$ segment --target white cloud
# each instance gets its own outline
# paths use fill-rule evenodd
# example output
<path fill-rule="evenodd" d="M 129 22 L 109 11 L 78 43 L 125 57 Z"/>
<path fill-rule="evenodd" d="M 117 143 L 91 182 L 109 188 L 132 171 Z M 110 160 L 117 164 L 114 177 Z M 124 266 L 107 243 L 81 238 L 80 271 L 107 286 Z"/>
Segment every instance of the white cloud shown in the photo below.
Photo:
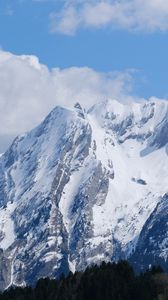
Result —
<path fill-rule="evenodd" d="M 67 1 L 63 1 L 64 5 L 60 12 L 52 13 L 50 16 L 50 28 L 51 32 L 57 32 L 69 35 L 74 35 L 78 29 L 83 28 L 100 28 L 104 27 L 117 28 L 121 28 L 133 31 L 138 30 L 147 32 L 162 31 L 168 31 L 168 1 L 166 0 L 96 0 L 85 1 L 81 0 Z"/>
<path fill-rule="evenodd" d="M 86 67 L 84 68 L 80 68 L 74 67 L 62 70 L 58 68 L 50 70 L 45 66 L 40 64 L 36 56 L 16 56 L 1 50 L 0 51 L 0 118 L 1 122 L 0 131 L 0 136 L 5 135 L 11 136 L 28 130 L 30 129 L 40 122 L 43 117 L 45 117 L 50 110 L 57 105 L 72 106 L 75 102 L 79 101 L 86 109 L 98 101 L 102 101 L 106 98 L 117 98 L 124 101 L 128 101 L 132 99 L 129 95 L 132 90 L 132 78 L 130 72 L 118 73 L 100 73 Z"/>
<path fill-rule="evenodd" d="M 50 26 L 51 32 L 61 32 L 68 35 L 74 35 L 78 26 L 80 25 L 80 19 L 75 8 L 73 7 L 69 7 L 60 13 L 51 13 L 50 16 Z"/>

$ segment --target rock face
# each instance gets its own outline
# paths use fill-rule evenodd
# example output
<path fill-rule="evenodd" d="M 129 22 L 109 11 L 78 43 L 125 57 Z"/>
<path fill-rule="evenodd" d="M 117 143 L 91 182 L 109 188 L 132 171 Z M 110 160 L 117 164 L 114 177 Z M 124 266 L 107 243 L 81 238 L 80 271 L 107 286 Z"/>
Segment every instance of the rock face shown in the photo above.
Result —
<path fill-rule="evenodd" d="M 13 284 L 17 285 L 34 284 L 38 278 L 47 276 L 56 277 L 63 273 L 83 269 L 89 264 L 126 258 L 130 259 L 137 269 L 146 268 L 149 264 L 160 262 L 167 267 L 168 245 L 167 226 L 168 189 L 167 185 L 168 177 L 168 103 L 162 101 L 158 102 L 154 101 L 124 105 L 116 101 L 107 101 L 96 105 L 86 113 L 77 102 L 73 110 L 56 107 L 38 127 L 26 134 L 16 138 L 10 148 L 0 158 L 0 289 L 2 290 Z"/>
<path fill-rule="evenodd" d="M 130 258 L 131 262 L 133 263 L 137 270 L 140 270 L 152 263 L 156 265 L 161 265 L 167 268 L 168 266 L 168 209 L 168 194 L 165 194 L 160 200 L 152 213 L 145 223 L 141 232 L 136 248 L 136 250 Z"/>

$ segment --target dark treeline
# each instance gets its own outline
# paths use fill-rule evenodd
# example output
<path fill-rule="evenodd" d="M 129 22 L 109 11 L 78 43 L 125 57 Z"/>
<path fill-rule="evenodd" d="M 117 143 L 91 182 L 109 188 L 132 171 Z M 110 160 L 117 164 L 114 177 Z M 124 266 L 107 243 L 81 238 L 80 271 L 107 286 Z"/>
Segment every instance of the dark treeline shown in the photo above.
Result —
<path fill-rule="evenodd" d="M 102 263 L 101 266 L 95 266 L 89 267 L 83 272 L 76 272 L 75 274 L 69 273 L 68 278 L 63 276 L 58 280 L 46 278 L 38 281 L 35 287 L 15 288 L 14 287 L 0 295 L 0 300 L 73 300 L 152 300 L 157 299 L 158 293 L 163 294 L 162 285 L 159 286 L 158 282 L 161 282 L 162 276 L 166 276 L 160 267 L 155 267 L 143 273 L 136 276 L 131 266 L 125 260 L 118 263 Z"/>

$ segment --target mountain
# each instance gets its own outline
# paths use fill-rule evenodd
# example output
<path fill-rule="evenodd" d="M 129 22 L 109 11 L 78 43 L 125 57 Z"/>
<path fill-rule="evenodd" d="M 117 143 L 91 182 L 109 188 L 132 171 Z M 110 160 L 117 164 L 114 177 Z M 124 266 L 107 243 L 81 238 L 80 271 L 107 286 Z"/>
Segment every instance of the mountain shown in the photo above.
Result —
<path fill-rule="evenodd" d="M 22 286 L 26 283 L 33 284 L 41 277 L 58 277 L 63 271 L 66 275 L 69 271 L 82 270 L 89 264 L 126 258 L 132 262 L 138 270 L 158 262 L 167 267 L 168 245 L 168 219 L 167 215 L 168 199 L 168 102 L 151 100 L 147 102 L 127 104 L 122 104 L 114 100 L 109 100 L 92 106 L 87 112 L 77 103 L 73 109 L 56 107 L 39 126 L 27 133 L 16 138 L 9 149 L 0 158 L 0 289 L 3 290 L 13 284 Z"/>

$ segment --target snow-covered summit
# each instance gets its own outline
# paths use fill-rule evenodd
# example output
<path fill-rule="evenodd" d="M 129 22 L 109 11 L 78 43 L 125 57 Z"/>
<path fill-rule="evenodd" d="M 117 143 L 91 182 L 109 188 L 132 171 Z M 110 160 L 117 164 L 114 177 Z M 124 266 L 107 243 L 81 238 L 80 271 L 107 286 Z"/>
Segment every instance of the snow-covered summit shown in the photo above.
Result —
<path fill-rule="evenodd" d="M 89 264 L 127 257 L 135 264 L 139 261 L 139 248 L 143 254 L 142 263 L 144 267 L 157 256 L 158 260 L 167 261 L 166 248 L 166 235 L 162 234 L 160 242 L 162 246 L 155 252 L 157 242 L 151 244 L 151 236 L 145 234 L 145 245 L 143 238 L 144 229 L 154 225 L 166 203 L 168 172 L 168 102 L 152 100 L 146 102 L 126 104 L 120 103 L 115 100 L 109 100 L 95 105 L 86 112 L 78 103 L 71 109 L 56 107 L 39 126 L 27 133 L 16 138 L 11 146 L 0 158 L 0 248 L 4 250 L 0 254 L 1 267 L 3 275 L 0 281 L 0 288 L 3 289 L 12 284 L 22 285 L 26 282 L 33 283 L 40 277 L 49 276 L 53 277 L 65 272 L 83 269 Z M 166 227 L 166 216 L 162 225 Z M 149 249 L 147 255 L 144 249 Z"/>

